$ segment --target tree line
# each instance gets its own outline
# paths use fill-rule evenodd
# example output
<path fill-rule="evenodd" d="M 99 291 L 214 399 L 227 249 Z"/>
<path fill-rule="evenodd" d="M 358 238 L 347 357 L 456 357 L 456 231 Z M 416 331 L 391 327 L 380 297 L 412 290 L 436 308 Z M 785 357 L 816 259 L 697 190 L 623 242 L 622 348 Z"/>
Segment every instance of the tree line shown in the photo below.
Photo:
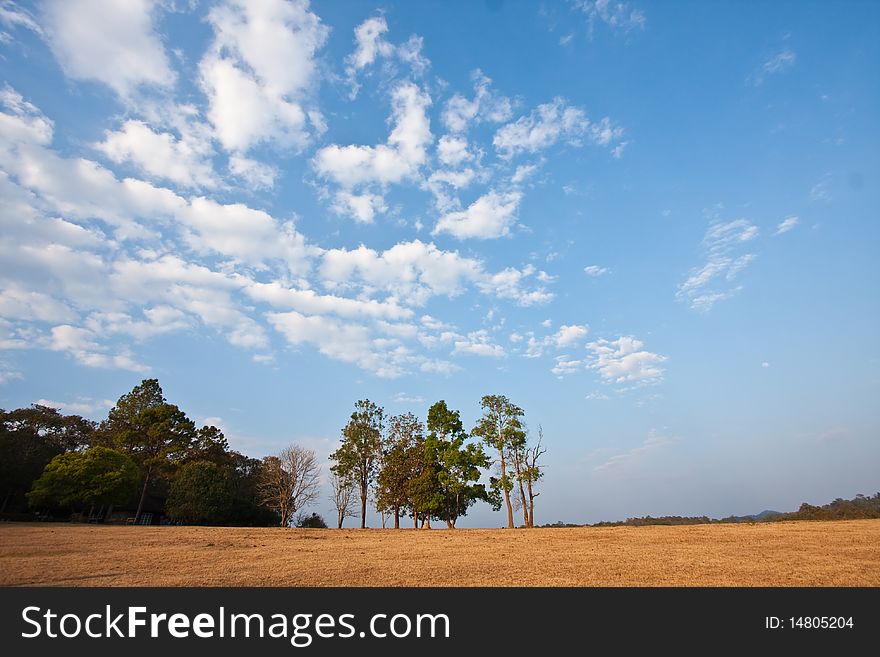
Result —
<path fill-rule="evenodd" d="M 367 399 L 358 401 L 348 423 L 344 426 L 339 447 L 331 455 L 331 500 L 337 513 L 337 526 L 341 528 L 346 517 L 357 517 L 355 511 L 358 504 L 361 526 L 365 527 L 368 506 L 371 500 L 384 523 L 390 517 L 396 530 L 402 517 L 410 516 L 414 527 L 429 527 L 432 520 L 443 522 L 452 530 L 473 504 L 479 501 L 487 502 L 496 510 L 506 507 L 508 528 L 514 528 L 514 509 L 522 510 L 522 527 L 533 527 L 535 499 L 538 495 L 537 484 L 544 474 L 539 459 L 545 452 L 542 430 L 534 444 L 530 443 L 523 421 L 524 411 L 504 396 L 488 395 L 481 399 L 482 416 L 470 432 L 465 430 L 459 412 L 449 408 L 443 399 L 429 407 L 425 424 L 412 413 L 387 416 L 383 408 Z M 497 467 L 496 475 L 489 475 L 488 486 L 480 481 L 484 471 Z"/>
<path fill-rule="evenodd" d="M 317 501 L 321 488 L 320 466 L 314 451 L 295 444 L 260 460 L 230 449 L 224 434 L 216 426 L 197 427 L 179 407 L 167 401 L 157 379 L 147 379 L 120 398 L 100 423 L 40 405 L 0 412 L 0 518 L 31 519 L 35 511 L 54 517 L 77 513 L 97 521 L 110 517 L 114 508 L 130 510 L 129 522 L 140 523 L 149 509 L 161 509 L 170 521 L 180 524 L 326 526 L 319 514 L 305 515 L 303 510 Z M 429 527 L 432 519 L 445 522 L 451 529 L 476 501 L 487 501 L 497 510 L 505 503 L 510 528 L 515 508 L 523 511 L 522 526 L 533 527 L 536 484 L 541 477 L 542 431 L 535 445 L 530 444 L 522 421 L 523 411 L 501 395 L 482 398 L 483 417 L 470 434 L 463 428 L 459 413 L 438 402 L 429 409 L 426 426 L 412 414 L 386 417 L 384 409 L 368 400 L 359 401 L 343 430 L 339 448 L 331 454 L 331 496 L 340 529 L 360 501 L 361 526 L 365 528 L 368 503 L 372 502 L 384 521 L 391 516 L 397 528 L 402 516 L 411 515 L 415 526 Z M 494 466 L 497 471 L 487 485 L 478 482 L 484 471 Z M 485 445 L 497 458 L 485 454 Z"/>

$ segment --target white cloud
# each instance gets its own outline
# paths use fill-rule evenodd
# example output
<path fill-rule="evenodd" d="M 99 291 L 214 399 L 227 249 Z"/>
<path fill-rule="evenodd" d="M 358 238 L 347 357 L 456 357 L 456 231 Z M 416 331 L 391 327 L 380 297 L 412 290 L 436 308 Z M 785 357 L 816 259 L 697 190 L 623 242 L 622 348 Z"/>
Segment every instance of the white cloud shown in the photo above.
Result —
<path fill-rule="evenodd" d="M 67 76 L 74 79 L 98 81 L 107 85 L 123 98 L 129 98 L 142 86 L 169 88 L 175 81 L 175 74 L 171 68 L 160 37 L 155 30 L 155 23 L 162 4 L 153 0 L 130 0 L 123 3 L 110 0 L 51 0 L 43 5 L 43 22 L 47 39 L 56 58 Z"/>
<path fill-rule="evenodd" d="M 706 262 L 701 266 L 692 270 L 688 278 L 679 287 L 675 297 L 687 301 L 694 310 L 709 311 L 716 302 L 729 298 L 741 288 L 729 285 L 737 274 L 758 256 L 751 253 L 738 255 L 758 234 L 758 228 L 746 219 L 741 219 L 725 222 L 716 219 L 711 222 L 702 243 L 706 256 Z"/>
<path fill-rule="evenodd" d="M 240 155 L 231 155 L 228 164 L 230 173 L 241 179 L 252 189 L 260 190 L 273 188 L 279 172 L 274 167 Z"/>
<path fill-rule="evenodd" d="M 797 57 L 795 52 L 789 49 L 785 49 L 774 55 L 764 62 L 761 68 L 764 73 L 771 74 L 783 72 L 793 67 L 796 62 Z"/>
<path fill-rule="evenodd" d="M 455 340 L 453 354 L 470 354 L 487 357 L 496 358 L 502 358 L 506 355 L 504 349 L 500 345 L 493 343 L 490 335 L 484 328 L 467 334 L 466 338 Z"/>
<path fill-rule="evenodd" d="M 214 42 L 199 64 L 200 82 L 209 100 L 208 117 L 215 129 L 217 138 L 228 152 L 244 153 L 255 144 L 263 142 L 300 149 L 306 145 L 311 133 L 322 131 L 323 121 L 316 109 L 308 106 L 309 97 L 316 80 L 316 55 L 330 32 L 310 9 L 307 1 L 264 0 L 257 2 L 226 1 L 210 9 L 208 20 L 214 31 Z"/>
<path fill-rule="evenodd" d="M 787 232 L 794 228 L 799 222 L 799 218 L 795 216 L 785 218 L 778 226 L 774 234 L 775 235 L 779 235 Z"/>
<path fill-rule="evenodd" d="M 588 17 L 590 33 L 591 37 L 595 23 L 600 22 L 617 31 L 628 32 L 634 29 L 644 29 L 647 21 L 643 11 L 634 8 L 628 3 L 617 0 L 575 0 L 574 5 Z"/>
<path fill-rule="evenodd" d="M 594 277 L 598 277 L 610 272 L 610 270 L 606 267 L 595 265 L 589 265 L 584 268 L 584 272 L 589 276 Z"/>
<path fill-rule="evenodd" d="M 373 185 L 383 186 L 415 177 L 427 158 L 426 149 L 433 139 L 426 110 L 431 104 L 431 98 L 412 83 L 403 83 L 394 88 L 391 95 L 393 128 L 386 143 L 375 146 L 353 145 L 342 146 L 332 144 L 319 150 L 312 161 L 313 167 L 318 175 L 339 185 L 350 196 L 341 200 L 337 197 L 337 209 L 347 207 L 354 210 L 355 216 L 362 222 L 380 207 L 384 207 L 384 201 L 379 205 L 375 200 L 376 192 L 371 193 L 368 210 L 365 206 L 351 206 L 351 192 L 367 190 Z"/>
<path fill-rule="evenodd" d="M 380 59 L 388 61 L 395 58 L 409 66 L 414 75 L 422 75 L 431 63 L 422 55 L 422 39 L 414 35 L 399 46 L 395 46 L 383 37 L 388 31 L 388 25 L 383 15 L 368 18 L 354 29 L 355 50 L 346 59 L 346 77 L 351 88 L 350 99 L 356 98 L 360 88 L 357 78 L 359 74 Z"/>
<path fill-rule="evenodd" d="M 509 158 L 523 152 L 536 153 L 553 145 L 562 139 L 574 146 L 580 146 L 584 138 L 600 146 L 610 146 L 624 135 L 623 129 L 614 125 L 607 116 L 596 123 L 591 123 L 583 109 L 569 106 L 564 99 L 557 97 L 552 102 L 540 105 L 528 115 L 501 127 L 494 135 L 493 143 L 502 158 Z"/>
<path fill-rule="evenodd" d="M 87 397 L 83 397 L 74 402 L 62 402 L 44 399 L 39 399 L 33 403 L 35 404 L 52 408 L 68 414 L 89 415 L 112 408 L 115 403 L 111 400 L 95 400 Z"/>
<path fill-rule="evenodd" d="M 761 367 L 766 369 L 767 368 L 771 367 L 770 366 L 769 362 L 765 361 L 761 363 Z"/>
<path fill-rule="evenodd" d="M 639 446 L 634 447 L 623 453 L 612 456 L 604 462 L 594 468 L 594 472 L 605 472 L 631 466 L 635 462 L 643 458 L 648 454 L 667 446 L 674 444 L 677 440 L 666 436 L 652 428 L 647 437 Z"/>
<path fill-rule="evenodd" d="M 666 357 L 643 349 L 644 343 L 631 336 L 622 336 L 615 340 L 602 339 L 586 344 L 592 355 L 589 364 L 590 368 L 596 370 L 607 383 L 641 385 L 656 383 L 662 380 L 664 373 L 662 363 L 666 361 Z"/>
<path fill-rule="evenodd" d="M 445 165 L 454 167 L 458 166 L 467 161 L 473 159 L 473 155 L 468 150 L 468 142 L 466 138 L 447 135 L 445 135 L 439 139 L 437 148 L 440 161 Z"/>
<path fill-rule="evenodd" d="M 585 325 L 563 325 L 551 339 L 552 343 L 558 348 L 570 347 L 587 336 L 589 328 Z"/>
<path fill-rule="evenodd" d="M 422 404 L 426 401 L 424 397 L 402 392 L 400 392 L 394 395 L 393 400 L 395 403 L 408 404 Z"/>
<path fill-rule="evenodd" d="M 142 121 L 128 120 L 119 131 L 107 131 L 103 142 L 98 143 L 94 146 L 115 163 L 130 162 L 153 179 L 167 180 L 185 187 L 214 187 L 216 183 L 210 162 L 206 157 L 207 153 L 196 151 L 191 143 L 178 139 L 168 132 L 156 133 Z"/>
<path fill-rule="evenodd" d="M 117 353 L 111 353 L 109 348 L 98 343 L 97 336 L 87 329 L 66 325 L 52 327 L 49 345 L 50 350 L 67 352 L 71 355 L 80 363 L 88 367 L 111 369 L 121 369 L 142 373 L 150 371 L 148 367 L 136 361 L 128 349 L 124 349 Z"/>
<path fill-rule="evenodd" d="M 440 218 L 431 234 L 448 233 L 460 240 L 471 238 L 482 239 L 493 239 L 509 235 L 511 226 L 516 222 L 516 212 L 523 194 L 517 192 L 499 193 L 493 190 L 474 201 L 466 210 L 450 212 Z"/>
<path fill-rule="evenodd" d="M 491 79 L 478 69 L 471 74 L 474 84 L 474 96 L 472 101 L 457 93 L 446 103 L 442 116 L 443 123 L 451 133 L 464 133 L 471 124 L 486 121 L 494 123 L 499 123 L 508 120 L 512 115 L 512 106 L 509 99 L 494 92 L 491 88 Z"/>
<path fill-rule="evenodd" d="M 809 195 L 810 201 L 825 202 L 829 202 L 833 199 L 830 190 L 832 178 L 832 174 L 829 172 L 824 174 L 816 184 L 810 189 Z"/>

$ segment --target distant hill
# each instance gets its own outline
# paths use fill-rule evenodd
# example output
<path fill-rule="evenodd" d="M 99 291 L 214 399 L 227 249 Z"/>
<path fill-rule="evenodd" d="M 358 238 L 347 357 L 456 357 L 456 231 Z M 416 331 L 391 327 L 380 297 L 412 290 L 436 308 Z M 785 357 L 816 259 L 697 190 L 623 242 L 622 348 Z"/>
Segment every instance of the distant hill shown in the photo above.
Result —
<path fill-rule="evenodd" d="M 540 526 L 545 527 L 566 527 L 589 526 L 599 527 L 620 526 L 673 525 L 685 525 L 754 522 L 772 522 L 788 520 L 841 520 L 864 519 L 880 519 L 880 491 L 872 496 L 858 495 L 850 501 L 839 498 L 828 504 L 821 506 L 814 506 L 804 502 L 796 512 L 782 512 L 766 510 L 751 516 L 731 516 L 720 519 L 715 519 L 704 516 L 692 517 L 670 516 L 654 517 L 650 516 L 630 518 L 624 521 L 605 521 L 586 526 L 560 522 Z"/>

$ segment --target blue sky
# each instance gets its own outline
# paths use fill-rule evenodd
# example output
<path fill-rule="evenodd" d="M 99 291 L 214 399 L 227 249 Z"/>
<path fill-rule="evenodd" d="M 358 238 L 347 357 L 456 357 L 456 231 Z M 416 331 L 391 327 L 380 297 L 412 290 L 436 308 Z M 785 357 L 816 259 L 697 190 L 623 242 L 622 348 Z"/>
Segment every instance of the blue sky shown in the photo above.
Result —
<path fill-rule="evenodd" d="M 96 418 L 144 377 L 158 377 L 168 397 L 196 419 L 223 427 L 233 447 L 258 457 L 297 441 L 327 459 L 357 398 L 371 398 L 391 413 L 424 413 L 442 398 L 473 427 L 483 394 L 505 394 L 522 407 L 533 435 L 541 424 L 548 450 L 537 521 L 590 522 L 644 514 L 723 515 L 793 508 L 880 489 L 878 245 L 880 9 L 876 3 L 830 3 L 370 2 L 112 2 L 0 3 L 0 252 L 0 406 L 10 408 L 41 402 Z M 484 506 L 475 508 L 462 526 L 496 526 L 502 518 Z"/>

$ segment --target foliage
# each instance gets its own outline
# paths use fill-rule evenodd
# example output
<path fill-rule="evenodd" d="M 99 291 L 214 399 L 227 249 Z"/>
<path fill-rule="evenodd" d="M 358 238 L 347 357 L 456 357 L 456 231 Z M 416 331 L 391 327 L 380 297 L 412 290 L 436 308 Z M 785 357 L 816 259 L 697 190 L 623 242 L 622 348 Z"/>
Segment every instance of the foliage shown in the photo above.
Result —
<path fill-rule="evenodd" d="M 420 465 L 424 456 L 424 428 L 421 422 L 411 413 L 389 417 L 387 434 L 384 441 L 380 469 L 378 474 L 376 487 L 377 507 L 393 515 L 395 528 L 399 528 L 399 518 L 402 511 L 414 509 L 413 492 L 410 484 L 420 472 Z"/>
<path fill-rule="evenodd" d="M 297 521 L 296 526 L 299 528 L 326 529 L 327 525 L 323 518 L 318 514 L 313 512 L 312 514 L 300 516 Z"/>
<path fill-rule="evenodd" d="M 81 505 L 118 504 L 130 497 L 136 489 L 139 477 L 137 469 L 132 459 L 125 453 L 99 446 L 80 452 L 70 452 L 55 456 L 45 468 L 40 478 L 35 481 L 32 489 L 27 495 L 28 502 L 35 507 L 73 507 Z"/>
<path fill-rule="evenodd" d="M 174 520 L 187 524 L 203 525 L 214 524 L 227 524 L 235 499 L 235 486 L 230 470 L 211 461 L 188 461 L 178 470 L 171 486 L 166 508 L 168 515 Z"/>
<path fill-rule="evenodd" d="M 483 414 L 472 432 L 473 436 L 482 438 L 486 445 L 498 452 L 501 478 L 490 478 L 490 485 L 493 491 L 498 491 L 503 495 L 507 510 L 508 528 L 514 528 L 513 511 L 510 495 L 513 483 L 507 471 L 508 459 L 511 449 L 515 449 L 526 438 L 521 418 L 525 414 L 521 408 L 511 403 L 507 397 L 502 395 L 485 395 L 481 400 Z"/>
<path fill-rule="evenodd" d="M 384 412 L 381 407 L 366 399 L 357 402 L 349 421 L 343 429 L 340 447 L 329 456 L 334 463 L 330 470 L 342 477 L 353 479 L 359 491 L 361 502 L 361 528 L 366 527 L 366 513 L 369 490 L 376 477 L 382 452 L 382 432 L 384 428 Z"/>
<path fill-rule="evenodd" d="M 469 507 L 478 500 L 489 500 L 485 485 L 477 483 L 481 476 L 481 469 L 489 467 L 490 461 L 479 443 L 464 444 L 468 437 L 463 427 L 459 413 L 448 408 L 445 401 L 441 400 L 430 407 L 427 421 L 428 435 L 425 446 L 426 461 L 435 464 L 438 495 L 435 515 L 446 522 L 448 527 L 453 528 L 458 518 L 466 514 Z"/>

